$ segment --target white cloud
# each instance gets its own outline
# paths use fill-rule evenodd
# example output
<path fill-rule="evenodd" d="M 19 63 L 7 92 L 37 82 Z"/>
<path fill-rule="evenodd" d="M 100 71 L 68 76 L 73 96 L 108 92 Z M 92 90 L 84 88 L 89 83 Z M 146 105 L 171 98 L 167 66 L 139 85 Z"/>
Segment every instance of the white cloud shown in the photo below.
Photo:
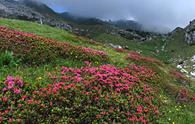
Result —
<path fill-rule="evenodd" d="M 187 25 L 189 21 L 195 18 L 195 1 L 193 0 L 41 0 L 45 3 L 55 8 L 57 6 L 64 9 L 64 10 L 77 15 L 89 17 L 97 17 L 103 19 L 122 19 L 133 18 L 138 21 L 147 26 L 153 25 L 154 26 L 162 26 L 172 28 L 172 29 L 178 26 L 183 27 Z"/>

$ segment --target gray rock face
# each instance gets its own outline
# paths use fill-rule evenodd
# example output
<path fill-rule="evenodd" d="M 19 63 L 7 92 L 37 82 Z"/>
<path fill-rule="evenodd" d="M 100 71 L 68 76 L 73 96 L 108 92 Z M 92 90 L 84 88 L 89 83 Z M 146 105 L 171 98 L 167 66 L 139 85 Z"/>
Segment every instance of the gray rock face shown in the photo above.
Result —
<path fill-rule="evenodd" d="M 122 37 L 132 40 L 147 41 L 149 41 L 153 39 L 152 33 L 150 34 L 145 35 L 143 36 L 138 33 L 135 31 L 130 31 L 122 30 L 123 29 L 119 30 L 118 35 L 119 33 Z M 143 31 L 142 33 L 144 33 Z"/>
<path fill-rule="evenodd" d="M 31 0 L 0 0 L 0 17 L 11 18 L 25 20 L 41 23 L 39 24 L 47 24 L 51 26 L 56 27 L 67 30 L 71 30 L 71 26 L 70 26 L 64 22 L 64 21 L 57 16 L 57 14 L 44 4 L 35 2 Z"/>
<path fill-rule="evenodd" d="M 194 20 L 192 21 L 191 21 L 189 25 L 185 28 L 186 32 L 185 33 L 185 40 L 187 43 L 191 45 L 195 44 L 195 20 Z"/>
<path fill-rule="evenodd" d="M 115 45 L 111 43 L 109 43 L 110 46 L 114 48 L 122 49 L 123 47 L 119 45 Z"/>
<path fill-rule="evenodd" d="M 188 44 L 195 44 L 195 31 L 190 31 L 191 32 L 187 32 L 185 35 L 185 39 Z"/>
<path fill-rule="evenodd" d="M 191 77 L 194 78 L 195 78 L 195 70 L 194 72 L 190 72 Z"/>
<path fill-rule="evenodd" d="M 195 55 L 193 55 L 191 59 L 191 61 L 195 63 Z"/>

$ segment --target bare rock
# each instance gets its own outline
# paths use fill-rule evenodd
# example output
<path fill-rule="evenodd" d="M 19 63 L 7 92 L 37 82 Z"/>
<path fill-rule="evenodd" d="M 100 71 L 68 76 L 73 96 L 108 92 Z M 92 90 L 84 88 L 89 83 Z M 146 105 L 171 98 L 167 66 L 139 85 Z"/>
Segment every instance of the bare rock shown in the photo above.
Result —
<path fill-rule="evenodd" d="M 195 20 L 194 20 L 192 21 L 191 21 L 189 25 L 185 28 L 186 32 L 185 30 L 185 40 L 188 44 L 192 45 L 195 44 Z"/>

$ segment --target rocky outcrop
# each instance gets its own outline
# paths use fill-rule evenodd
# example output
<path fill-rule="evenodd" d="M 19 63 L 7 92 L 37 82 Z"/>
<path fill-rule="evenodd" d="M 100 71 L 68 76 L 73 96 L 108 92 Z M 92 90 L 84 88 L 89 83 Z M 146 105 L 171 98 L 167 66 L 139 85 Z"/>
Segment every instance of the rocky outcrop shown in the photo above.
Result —
<path fill-rule="evenodd" d="M 146 41 L 152 40 L 153 36 L 152 37 L 152 33 L 138 31 L 130 30 L 131 31 L 127 30 L 121 30 L 123 29 L 119 30 L 118 34 L 119 34 L 123 37 L 130 40 Z"/>
<path fill-rule="evenodd" d="M 116 49 L 122 49 L 123 47 L 119 45 L 115 45 L 111 43 L 109 43 L 110 46 Z"/>
<path fill-rule="evenodd" d="M 67 30 L 71 30 L 71 26 L 70 26 L 63 21 L 63 20 L 59 18 L 57 14 L 48 7 L 45 5 L 41 3 L 30 0 L 0 0 L 0 17 L 8 18 L 12 18 L 16 19 L 25 20 L 36 22 L 43 24 L 47 24 L 51 26 L 56 27 Z"/>
<path fill-rule="evenodd" d="M 172 35 L 176 34 L 180 32 L 185 32 L 185 29 L 181 28 L 182 27 L 178 27 L 176 28 L 170 33 L 167 35 Z"/>
<path fill-rule="evenodd" d="M 195 55 L 193 55 L 191 59 L 191 61 L 195 63 Z"/>
<path fill-rule="evenodd" d="M 192 21 L 191 21 L 189 25 L 185 28 L 186 32 L 185 30 L 185 40 L 188 44 L 192 45 L 195 44 L 195 20 L 194 20 Z"/>

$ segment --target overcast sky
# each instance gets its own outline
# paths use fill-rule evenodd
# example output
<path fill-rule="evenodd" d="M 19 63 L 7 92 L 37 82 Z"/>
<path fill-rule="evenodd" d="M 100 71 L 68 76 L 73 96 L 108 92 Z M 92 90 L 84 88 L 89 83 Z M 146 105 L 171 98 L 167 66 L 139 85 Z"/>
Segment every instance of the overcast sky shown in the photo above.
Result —
<path fill-rule="evenodd" d="M 166 27 L 172 29 L 179 26 L 182 27 L 186 26 L 189 22 L 190 20 L 195 19 L 195 0 L 41 0 L 57 11 L 66 11 L 76 15 L 84 16 L 89 17 L 96 17 L 102 19 L 111 19 L 115 20 L 120 19 L 133 19 L 137 21 L 146 26 L 159 26 Z"/>

